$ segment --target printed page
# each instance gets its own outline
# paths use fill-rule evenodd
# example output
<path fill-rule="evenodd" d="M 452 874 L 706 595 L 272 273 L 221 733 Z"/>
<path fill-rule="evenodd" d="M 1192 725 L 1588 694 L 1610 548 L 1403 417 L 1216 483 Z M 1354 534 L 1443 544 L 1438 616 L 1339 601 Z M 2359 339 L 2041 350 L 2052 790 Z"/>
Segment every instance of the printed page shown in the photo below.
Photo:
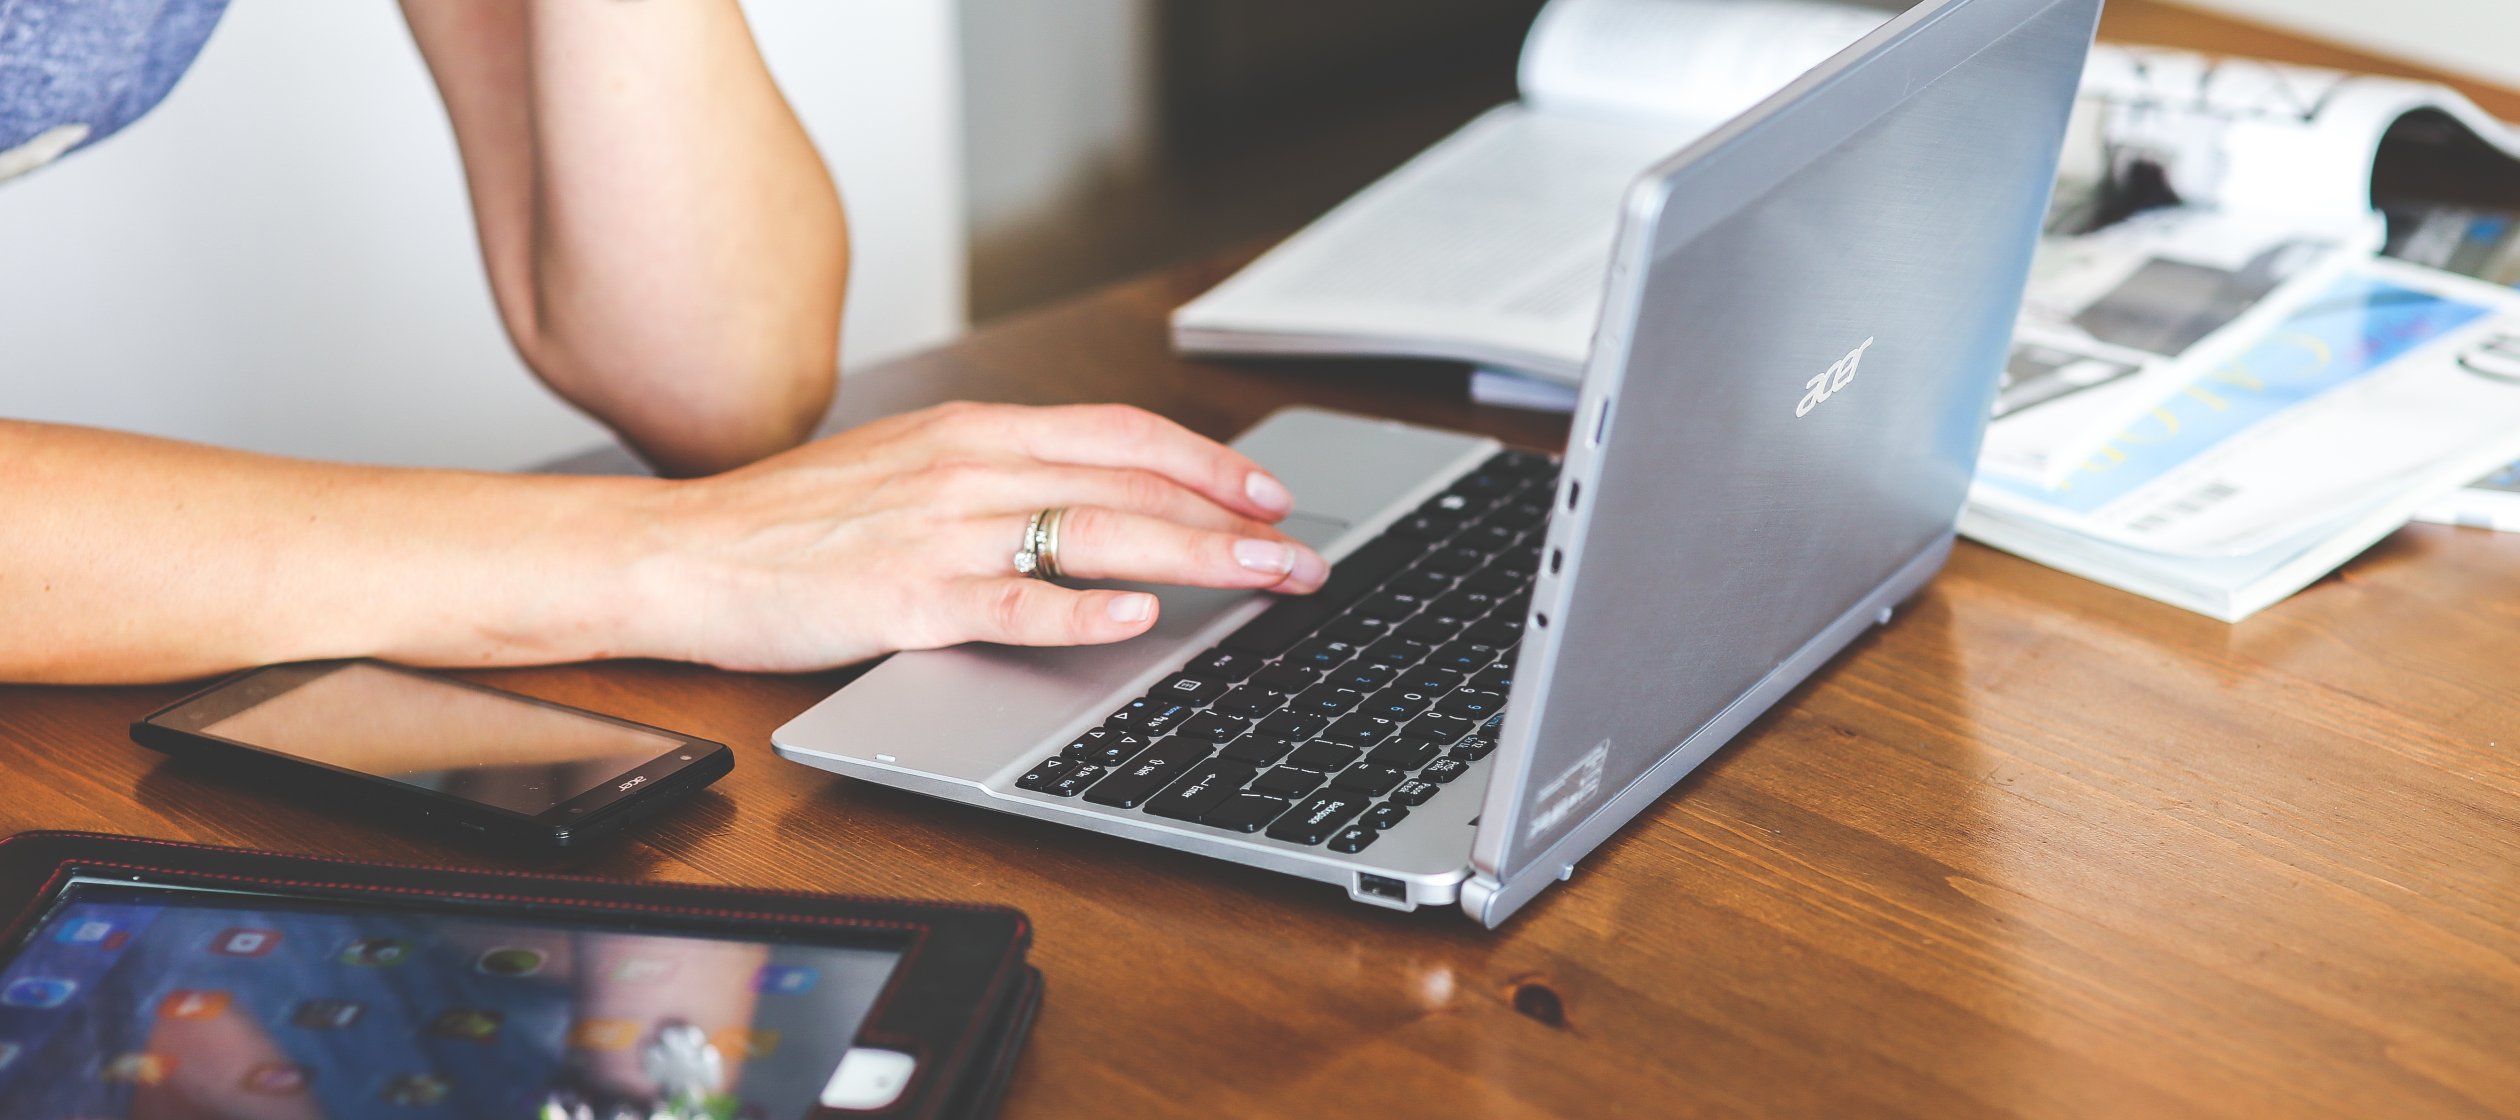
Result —
<path fill-rule="evenodd" d="M 2055 486 L 2038 487 L 1983 472 L 1972 492 L 1971 504 L 1990 513 L 2028 519 L 2089 538 L 2166 555 L 2201 558 L 2245 556 L 2331 520 L 2342 509 L 2410 494 L 2417 504 L 2520 454 L 2520 383 L 2508 355 L 2520 353 L 2520 296 L 2495 286 L 2380 259 L 2362 265 L 2206 377 L 2163 396 Z"/>
<path fill-rule="evenodd" d="M 1174 315 L 1176 332 L 1305 334 L 1360 343 L 1351 352 L 1412 353 L 1481 359 L 1563 380 L 1573 380 L 1588 354 L 1624 193 L 1642 171 L 1712 128 L 1711 121 L 1585 119 L 1510 105 L 1494 109 L 1352 199 Z M 1232 349 L 1195 338 L 1186 339 L 1194 349 Z M 1515 355 L 1548 358 L 1539 369 Z"/>
<path fill-rule="evenodd" d="M 2313 222 L 2333 222 L 2371 209 L 2370 191 L 2381 138 L 2402 116 L 2420 109 L 2438 109 L 2513 159 L 2520 160 L 2520 132 L 2486 114 L 2457 92 L 2439 84 L 2242 59 L 2218 59 L 2174 50 L 2106 44 L 2095 48 L 2082 82 L 2083 95 L 2106 104 L 2102 131 L 2117 169 L 2142 160 L 2162 168 L 2170 186 L 2184 202 L 2265 216 L 2300 214 Z"/>
<path fill-rule="evenodd" d="M 1525 103 L 1548 110 L 1602 115 L 1722 120 L 1740 113 L 1887 21 L 1890 12 L 1814 0 L 1552 0 L 1536 20 L 1523 51 L 1518 81 Z"/>

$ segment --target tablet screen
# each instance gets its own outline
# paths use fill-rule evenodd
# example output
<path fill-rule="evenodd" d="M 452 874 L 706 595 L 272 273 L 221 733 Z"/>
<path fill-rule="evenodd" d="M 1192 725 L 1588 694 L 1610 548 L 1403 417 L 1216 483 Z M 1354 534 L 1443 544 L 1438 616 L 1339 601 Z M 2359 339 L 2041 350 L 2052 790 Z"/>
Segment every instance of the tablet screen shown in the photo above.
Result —
<path fill-rule="evenodd" d="M 240 1118 L 664 1116 L 780 1120 L 806 1116 L 894 971 L 900 950 L 795 944 L 351 905 L 264 895 L 76 879 L 0 971 L 0 1096 L 10 1116 Z"/>

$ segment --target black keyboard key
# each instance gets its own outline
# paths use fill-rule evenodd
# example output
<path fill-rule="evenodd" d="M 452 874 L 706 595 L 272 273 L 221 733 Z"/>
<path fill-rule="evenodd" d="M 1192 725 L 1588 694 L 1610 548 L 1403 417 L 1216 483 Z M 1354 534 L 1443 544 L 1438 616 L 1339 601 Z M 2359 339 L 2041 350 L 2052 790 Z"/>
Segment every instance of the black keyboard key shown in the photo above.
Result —
<path fill-rule="evenodd" d="M 1285 764 L 1324 773 L 1335 772 L 1353 764 L 1362 753 L 1360 749 L 1323 741 L 1314 741 L 1297 748 L 1286 760 Z"/>
<path fill-rule="evenodd" d="M 1074 797 L 1088 788 L 1109 771 L 1106 767 L 1090 764 L 1080 764 L 1063 776 L 1053 781 L 1041 791 L 1063 797 Z"/>
<path fill-rule="evenodd" d="M 1286 811 L 1290 804 L 1289 800 L 1252 793 L 1243 793 L 1232 797 L 1200 819 L 1200 823 L 1237 832 L 1248 833 L 1257 831 Z"/>
<path fill-rule="evenodd" d="M 1336 717 L 1354 709 L 1364 698 L 1359 691 L 1323 684 L 1300 694 L 1289 703 L 1290 710 L 1325 717 Z"/>
<path fill-rule="evenodd" d="M 1113 731 L 1110 735 L 1097 741 L 1096 746 L 1078 760 L 1108 769 L 1124 765 L 1138 756 L 1153 742 L 1153 738 L 1135 732 L 1106 729 Z"/>
<path fill-rule="evenodd" d="M 1403 738 L 1447 745 L 1470 733 L 1475 725 L 1473 720 L 1441 712 L 1431 712 L 1411 721 L 1404 730 Z"/>
<path fill-rule="evenodd" d="M 1193 705 L 1158 698 L 1150 696 L 1135 700 L 1106 719 L 1105 725 L 1149 735 L 1161 735 L 1193 712 Z"/>
<path fill-rule="evenodd" d="M 1493 752 L 1497 745 L 1496 739 L 1486 734 L 1479 734 L 1467 737 L 1459 741 L 1446 752 L 1447 756 L 1464 762 L 1472 762 L 1486 757 Z"/>
<path fill-rule="evenodd" d="M 1427 598 L 1439 596 L 1454 586 L 1454 578 L 1436 573 L 1416 570 L 1411 570 L 1392 578 L 1385 586 L 1386 590 Z"/>
<path fill-rule="evenodd" d="M 1373 806 L 1360 817 L 1357 825 L 1378 831 L 1390 828 L 1405 819 L 1409 812 L 1408 808 L 1393 802 L 1386 801 Z"/>
<path fill-rule="evenodd" d="M 1134 808 L 1184 774 L 1191 766 L 1208 759 L 1214 744 L 1174 737 L 1165 739 L 1127 765 L 1116 770 L 1090 788 L 1084 796 L 1087 801 L 1120 808 Z"/>
<path fill-rule="evenodd" d="M 1444 697 L 1436 706 L 1436 711 L 1476 721 L 1497 713 L 1503 705 L 1504 697 L 1494 693 L 1471 691 L 1459 691 Z"/>
<path fill-rule="evenodd" d="M 1389 534 L 1430 542 L 1440 542 L 1464 526 L 1464 520 L 1456 514 L 1440 511 L 1428 513 L 1417 513 L 1402 518 L 1387 530 Z"/>
<path fill-rule="evenodd" d="M 1520 639 L 1524 624 L 1522 615 L 1501 613 L 1469 626 L 1465 634 L 1469 640 L 1501 649 L 1514 644 Z"/>
<path fill-rule="evenodd" d="M 1290 798 L 1299 797 L 1319 787 L 1325 780 L 1323 773 L 1287 766 L 1281 766 L 1260 775 L 1248 785 L 1252 791 L 1273 796 Z"/>
<path fill-rule="evenodd" d="M 1331 850 L 1343 853 L 1356 853 L 1371 845 L 1379 836 L 1379 831 L 1361 826 L 1349 826 L 1334 834 L 1324 845 Z"/>
<path fill-rule="evenodd" d="M 1373 747 L 1392 737 L 1399 730 L 1399 719 L 1367 712 L 1357 712 L 1341 718 L 1322 733 L 1321 739 L 1361 749 Z"/>
<path fill-rule="evenodd" d="M 1370 613 L 1395 620 L 1404 618 L 1423 608 L 1431 601 L 1431 597 L 1403 591 L 1396 591 L 1388 589 L 1375 594 L 1357 607 L 1357 611 Z"/>
<path fill-rule="evenodd" d="M 1473 672 L 1494 663 L 1501 651 L 1499 647 L 1464 640 L 1451 643 L 1438 648 L 1429 655 L 1428 664 L 1465 672 Z"/>
<path fill-rule="evenodd" d="M 1360 764 L 1343 771 L 1331 780 L 1333 790 L 1345 790 L 1373 797 L 1386 793 L 1408 777 L 1402 771 L 1368 764 Z"/>
<path fill-rule="evenodd" d="M 1504 694 L 1509 693 L 1513 677 L 1512 662 L 1508 660 L 1500 663 L 1478 674 L 1467 682 L 1469 686 L 1478 690 Z"/>
<path fill-rule="evenodd" d="M 1177 734 L 1183 737 L 1214 743 L 1230 742 L 1246 733 L 1249 727 L 1248 719 L 1210 711 L 1199 713 L 1183 723 Z"/>
<path fill-rule="evenodd" d="M 1494 570 L 1488 570 L 1472 574 L 1460 583 L 1463 588 L 1502 598 L 1528 593 L 1533 582 L 1529 576 Z"/>
<path fill-rule="evenodd" d="M 1308 636 L 1326 620 L 1374 588 L 1419 554 L 1417 543 L 1401 538 L 1377 537 L 1336 563 L 1324 588 L 1310 595 L 1282 599 L 1219 644 L 1225 648 L 1267 655 L 1280 653 Z"/>
<path fill-rule="evenodd" d="M 1350 793 L 1332 790 L 1316 794 L 1282 817 L 1267 832 L 1271 838 L 1306 845 L 1319 844 L 1364 810 L 1369 799 Z"/>
<path fill-rule="evenodd" d="M 1079 764 L 1073 759 L 1062 756 L 1054 756 L 1044 760 L 1018 779 L 1016 784 L 1019 789 L 1035 791 L 1044 790 Z"/>
<path fill-rule="evenodd" d="M 1398 686 L 1433 696 L 1439 696 L 1460 686 L 1468 679 L 1461 671 L 1429 665 L 1416 668 L 1400 674 L 1397 680 Z"/>
<path fill-rule="evenodd" d="M 1520 488 L 1525 479 L 1503 470 L 1492 470 L 1484 467 L 1460 478 L 1449 488 L 1449 492 L 1465 494 L 1475 504 L 1483 499 L 1492 500 Z"/>
<path fill-rule="evenodd" d="M 1435 743 L 1412 739 L 1400 739 L 1386 744 L 1373 750 L 1366 760 L 1367 764 L 1403 771 L 1413 771 L 1433 760 L 1441 749 Z"/>
<path fill-rule="evenodd" d="M 1316 637 L 1299 643 L 1283 657 L 1281 664 L 1320 672 L 1329 670 L 1345 663 L 1359 651 L 1355 644 Z"/>
<path fill-rule="evenodd" d="M 1272 765 L 1293 750 L 1299 741 L 1254 733 L 1236 740 L 1223 749 L 1219 757 L 1256 766 Z"/>
<path fill-rule="evenodd" d="M 1448 546 L 1431 552 L 1417 565 L 1418 569 L 1444 575 L 1459 576 L 1477 569 L 1488 561 L 1488 553 L 1477 549 Z"/>
<path fill-rule="evenodd" d="M 1194 707 L 1206 705 L 1221 696 L 1228 686 L 1224 681 L 1196 676 L 1186 673 L 1177 673 L 1160 682 L 1148 692 L 1149 698 L 1166 700 L 1187 704 Z"/>
<path fill-rule="evenodd" d="M 1435 602 L 1433 609 L 1449 615 L 1468 618 L 1484 617 L 1494 610 L 1502 601 L 1502 597 L 1474 589 L 1462 588 L 1449 593 Z"/>
<path fill-rule="evenodd" d="M 1389 631 L 1388 620 L 1345 614 L 1323 623 L 1318 632 L 1321 636 L 1341 641 L 1363 644 L 1375 641 Z"/>
<path fill-rule="evenodd" d="M 1403 687 L 1394 687 L 1378 693 L 1360 708 L 1361 713 L 1385 717 L 1395 721 L 1404 721 L 1423 713 L 1434 701 L 1435 695 Z"/>
<path fill-rule="evenodd" d="M 1326 727 L 1329 721 L 1327 717 L 1292 711 L 1280 711 L 1262 719 L 1253 727 L 1254 734 L 1299 742 L 1309 739 Z"/>
<path fill-rule="evenodd" d="M 1403 782 L 1390 793 L 1390 803 L 1410 807 L 1421 805 L 1440 791 L 1441 786 L 1422 780 L 1413 779 Z"/>
<path fill-rule="evenodd" d="M 1212 648 L 1191 661 L 1185 671 L 1194 675 L 1230 683 L 1242 680 L 1266 664 L 1264 659 L 1253 654 L 1219 648 Z"/>
<path fill-rule="evenodd" d="M 1362 658 L 1326 675 L 1324 682 L 1362 692 L 1378 690 L 1393 680 L 1397 672 L 1394 668 L 1378 662 Z"/>
<path fill-rule="evenodd" d="M 1092 761 L 1112 738 L 1126 733 L 1113 728 L 1097 727 L 1086 732 L 1062 751 L 1063 756 L 1078 761 Z"/>
<path fill-rule="evenodd" d="M 1475 525 L 1456 537 L 1451 543 L 1453 547 L 1473 549 L 1491 555 L 1510 549 L 1520 541 L 1522 535 L 1520 530 L 1497 523 L 1491 520 Z"/>
<path fill-rule="evenodd" d="M 1224 695 L 1214 705 L 1215 711 L 1247 718 L 1264 715 L 1275 711 L 1284 705 L 1287 694 L 1253 684 L 1245 684 Z"/>
<path fill-rule="evenodd" d="M 1465 631 L 1473 622 L 1474 618 L 1444 613 L 1439 609 L 1431 609 L 1413 618 L 1394 632 L 1398 635 L 1433 646 L 1453 641 L 1462 637 Z"/>
<path fill-rule="evenodd" d="M 1432 647 L 1429 643 L 1393 635 L 1377 642 L 1361 651 L 1353 665 L 1370 664 L 1395 670 L 1409 666 L 1424 658 Z"/>
<path fill-rule="evenodd" d="M 1422 515 L 1463 517 L 1484 508 L 1475 498 L 1462 493 L 1449 491 L 1431 498 L 1420 506 L 1417 512 Z"/>
<path fill-rule="evenodd" d="M 1528 495 L 1491 511 L 1485 520 L 1488 524 L 1505 526 L 1518 531 L 1527 531 L 1543 525 L 1549 516 L 1550 508 L 1545 500 L 1532 500 Z"/>
<path fill-rule="evenodd" d="M 1250 679 L 1253 685 L 1289 695 L 1299 693 L 1313 686 L 1320 679 L 1319 671 L 1300 665 L 1279 664 L 1260 671 Z"/>
<path fill-rule="evenodd" d="M 1447 757 L 1438 759 L 1424 767 L 1419 773 L 1420 780 L 1441 784 L 1449 783 L 1468 771 L 1468 764 L 1459 760 Z"/>
<path fill-rule="evenodd" d="M 1256 767 L 1231 761 L 1211 760 L 1194 766 L 1183 778 L 1164 789 L 1145 804 L 1145 812 L 1172 819 L 1197 820 L 1233 796 L 1257 774 Z"/>

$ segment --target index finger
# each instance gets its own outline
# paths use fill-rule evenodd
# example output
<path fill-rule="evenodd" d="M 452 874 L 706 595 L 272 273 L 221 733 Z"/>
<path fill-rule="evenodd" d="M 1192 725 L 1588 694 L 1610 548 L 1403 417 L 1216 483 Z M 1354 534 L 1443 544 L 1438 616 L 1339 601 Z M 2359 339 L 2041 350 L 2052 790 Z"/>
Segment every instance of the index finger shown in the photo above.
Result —
<path fill-rule="evenodd" d="M 1069 405 L 1020 410 L 1012 420 L 1014 442 L 1024 453 L 1045 461 L 1085 466 L 1144 469 L 1165 475 L 1225 507 L 1272 524 L 1293 510 L 1293 496 L 1283 483 L 1245 456 L 1149 411 L 1125 405 Z"/>

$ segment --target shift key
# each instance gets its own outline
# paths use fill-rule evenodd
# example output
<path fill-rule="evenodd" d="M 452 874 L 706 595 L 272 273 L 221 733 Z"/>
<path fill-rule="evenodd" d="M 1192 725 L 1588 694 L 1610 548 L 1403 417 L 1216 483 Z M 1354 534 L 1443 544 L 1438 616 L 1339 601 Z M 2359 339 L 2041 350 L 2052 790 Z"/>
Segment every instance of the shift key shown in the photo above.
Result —
<path fill-rule="evenodd" d="M 1085 801 L 1121 808 L 1135 808 L 1214 752 L 1214 743 L 1172 735 L 1130 763 L 1117 769 L 1085 793 Z"/>
<path fill-rule="evenodd" d="M 1213 759 L 1194 766 L 1185 778 L 1164 789 L 1146 802 L 1145 811 L 1155 815 L 1182 820 L 1197 820 L 1245 786 L 1257 775 L 1258 767 L 1223 759 Z"/>

